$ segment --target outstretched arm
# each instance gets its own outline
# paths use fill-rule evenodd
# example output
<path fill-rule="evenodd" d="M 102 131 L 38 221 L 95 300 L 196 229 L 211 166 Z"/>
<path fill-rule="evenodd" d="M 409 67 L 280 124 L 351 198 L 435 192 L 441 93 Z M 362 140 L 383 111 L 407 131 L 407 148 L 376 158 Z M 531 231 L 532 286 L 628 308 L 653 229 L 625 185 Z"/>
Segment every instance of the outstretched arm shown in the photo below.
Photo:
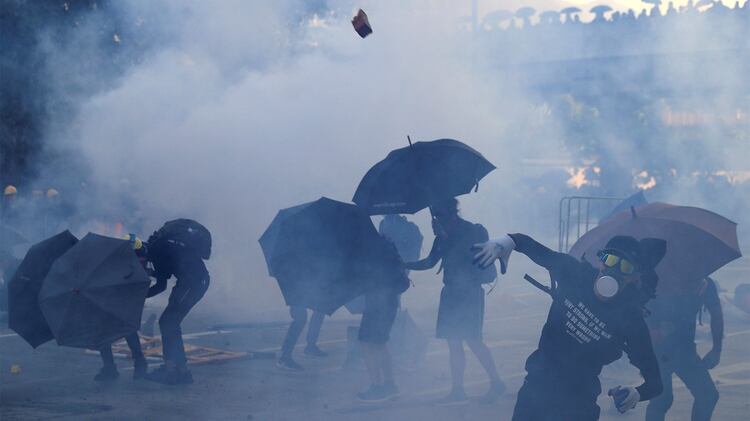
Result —
<path fill-rule="evenodd" d="M 431 268 L 435 266 L 442 256 L 442 253 L 440 249 L 440 244 L 439 237 L 435 237 L 432 248 L 428 256 L 424 259 L 414 262 L 408 262 L 404 263 L 404 268 L 411 270 L 426 270 Z"/>
<path fill-rule="evenodd" d="M 564 271 L 575 266 L 579 263 L 576 259 L 569 255 L 553 251 L 525 234 L 516 233 L 518 234 L 509 234 L 503 237 L 479 244 L 474 245 L 473 249 L 478 253 L 475 256 L 475 262 L 482 267 L 487 267 L 493 263 L 495 259 L 500 260 L 502 273 L 506 272 L 508 261 L 512 251 L 515 250 L 526 255 L 534 262 L 550 271 Z"/>

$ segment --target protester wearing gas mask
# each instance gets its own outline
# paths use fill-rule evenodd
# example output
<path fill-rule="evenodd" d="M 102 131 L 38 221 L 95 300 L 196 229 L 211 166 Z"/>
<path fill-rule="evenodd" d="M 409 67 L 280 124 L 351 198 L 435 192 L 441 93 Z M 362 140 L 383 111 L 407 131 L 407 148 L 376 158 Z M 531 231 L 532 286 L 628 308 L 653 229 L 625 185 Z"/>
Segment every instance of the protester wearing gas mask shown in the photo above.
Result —
<path fill-rule="evenodd" d="M 660 243 L 665 250 L 664 241 L 652 239 L 639 241 L 632 237 L 614 236 L 598 254 L 598 267 L 563 253 L 555 252 L 523 234 L 510 234 L 498 239 L 475 245 L 475 262 L 481 266 L 492 264 L 496 259 L 500 260 L 502 273 L 506 272 L 509 258 L 513 250 L 527 255 L 532 261 L 548 270 L 554 287 L 550 293 L 554 298 L 537 348 L 526 361 L 527 376 L 519 392 L 512 419 L 516 421 L 529 420 L 597 420 L 601 410 L 595 402 L 602 389 L 598 376 L 604 366 L 620 358 L 623 351 L 627 353 L 632 364 L 639 369 L 645 382 L 637 387 L 619 386 L 609 391 L 619 411 L 623 413 L 635 407 L 638 402 L 649 400 L 661 393 L 662 385 L 658 364 L 644 319 L 643 305 L 656 283 L 654 268 L 664 253 L 657 258 L 643 251 L 654 247 L 642 247 L 644 241 Z"/>

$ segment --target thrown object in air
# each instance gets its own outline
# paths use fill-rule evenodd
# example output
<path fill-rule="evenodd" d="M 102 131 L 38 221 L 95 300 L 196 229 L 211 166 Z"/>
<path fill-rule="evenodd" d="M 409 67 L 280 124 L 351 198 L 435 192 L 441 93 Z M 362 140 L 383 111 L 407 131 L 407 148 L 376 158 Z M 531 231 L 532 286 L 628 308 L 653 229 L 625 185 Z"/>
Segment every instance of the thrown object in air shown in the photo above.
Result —
<path fill-rule="evenodd" d="M 359 9 L 357 14 L 352 18 L 352 24 L 355 30 L 363 39 L 373 32 L 367 16 L 365 12 L 361 9 Z"/>

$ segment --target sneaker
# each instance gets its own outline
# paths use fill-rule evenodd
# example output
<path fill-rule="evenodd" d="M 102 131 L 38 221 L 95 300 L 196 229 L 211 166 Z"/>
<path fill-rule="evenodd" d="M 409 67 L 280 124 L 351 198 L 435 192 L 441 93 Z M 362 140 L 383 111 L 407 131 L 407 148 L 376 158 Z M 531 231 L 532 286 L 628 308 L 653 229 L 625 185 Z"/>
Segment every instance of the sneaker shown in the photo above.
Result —
<path fill-rule="evenodd" d="M 193 383 L 193 374 L 186 368 L 181 369 L 175 368 L 168 368 L 163 365 L 146 375 L 146 380 L 149 380 L 153 382 L 164 384 L 172 386 L 179 384 L 189 384 Z"/>
<path fill-rule="evenodd" d="M 133 380 L 139 380 L 146 379 L 148 372 L 148 364 L 146 360 L 135 360 L 134 365 Z"/>
<path fill-rule="evenodd" d="M 357 394 L 357 399 L 362 402 L 373 403 L 382 402 L 387 400 L 388 396 L 385 389 L 382 385 L 372 385 L 365 391 Z"/>
<path fill-rule="evenodd" d="M 305 371 L 303 367 L 290 358 L 282 358 L 277 361 L 276 366 L 281 369 L 296 372 L 300 372 Z"/>
<path fill-rule="evenodd" d="M 328 353 L 321 350 L 319 347 L 315 346 L 307 346 L 304 350 L 304 355 L 310 357 L 315 357 L 320 358 L 329 356 L 328 355 Z"/>
<path fill-rule="evenodd" d="M 97 375 L 95 375 L 94 380 L 98 382 L 114 381 L 119 377 L 119 373 L 116 366 L 103 366 Z"/>
<path fill-rule="evenodd" d="M 487 405 L 495 403 L 499 398 L 505 392 L 506 388 L 505 383 L 500 380 L 491 384 L 489 389 L 486 394 L 479 399 L 479 403 L 483 405 Z"/>
<path fill-rule="evenodd" d="M 382 386 L 385 394 L 387 398 L 392 399 L 396 399 L 399 395 L 399 390 L 395 383 L 391 382 L 392 383 L 386 383 Z"/>
<path fill-rule="evenodd" d="M 437 401 L 436 405 L 442 406 L 463 405 L 468 403 L 467 396 L 463 390 L 459 391 L 453 390 L 448 395 L 441 399 Z"/>

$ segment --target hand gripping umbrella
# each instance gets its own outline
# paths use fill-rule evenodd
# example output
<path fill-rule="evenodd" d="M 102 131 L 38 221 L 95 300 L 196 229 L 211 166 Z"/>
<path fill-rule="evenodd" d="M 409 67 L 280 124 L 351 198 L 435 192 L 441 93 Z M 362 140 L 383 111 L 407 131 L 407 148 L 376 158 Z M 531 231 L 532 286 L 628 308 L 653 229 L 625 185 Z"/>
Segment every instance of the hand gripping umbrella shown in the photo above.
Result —
<path fill-rule="evenodd" d="M 84 348 L 97 349 L 136 331 L 139 327 L 143 308 L 150 281 L 131 246 L 130 242 L 89 233 L 71 249 L 55 261 L 45 279 L 39 297 L 40 307 L 59 345 Z"/>

